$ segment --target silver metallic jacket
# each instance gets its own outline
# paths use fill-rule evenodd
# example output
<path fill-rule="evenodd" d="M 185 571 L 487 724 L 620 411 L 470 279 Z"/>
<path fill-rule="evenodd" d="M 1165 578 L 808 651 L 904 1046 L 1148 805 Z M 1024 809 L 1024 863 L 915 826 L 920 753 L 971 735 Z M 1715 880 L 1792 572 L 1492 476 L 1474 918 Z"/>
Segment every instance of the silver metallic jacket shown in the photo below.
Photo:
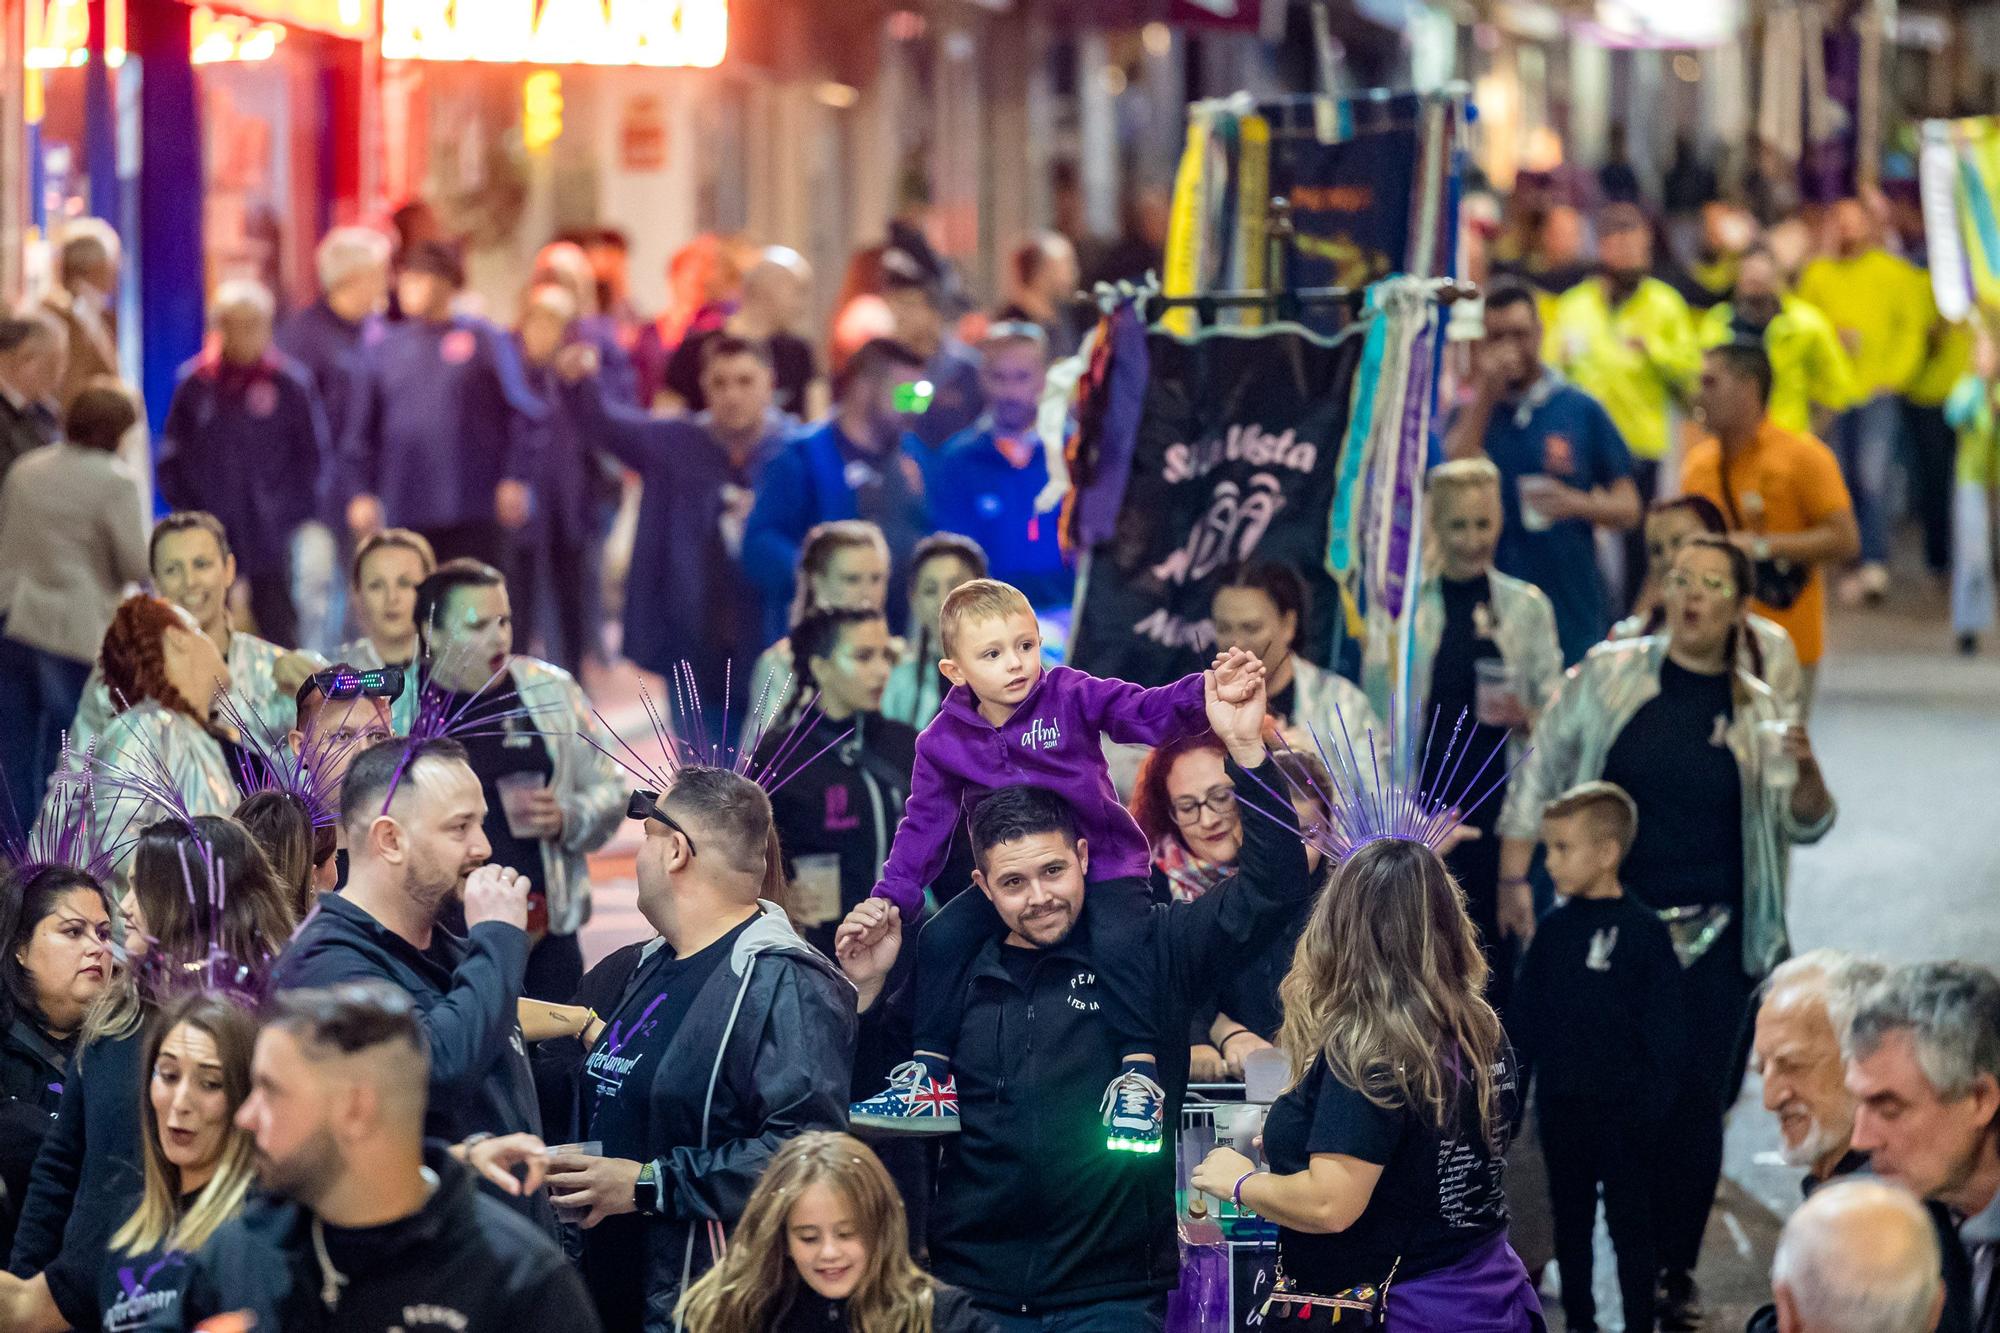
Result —
<path fill-rule="evenodd" d="M 1601 643 L 1567 674 L 1555 701 L 1542 715 L 1533 733 L 1531 754 L 1512 777 L 1497 828 L 1502 838 L 1539 839 L 1541 812 L 1550 801 L 1574 784 L 1599 779 L 1616 738 L 1642 706 L 1657 696 L 1669 638 L 1661 635 Z M 1786 774 L 1766 771 L 1756 729 L 1759 723 L 1792 719 L 1770 687 L 1738 666 L 1734 673 L 1736 707 L 1725 738 L 1741 773 L 1744 874 L 1743 968 L 1748 976 L 1761 977 L 1789 954 L 1785 919 L 1790 846 L 1818 841 L 1835 823 L 1837 806 L 1811 826 L 1798 822 L 1790 811 L 1794 781 Z"/>

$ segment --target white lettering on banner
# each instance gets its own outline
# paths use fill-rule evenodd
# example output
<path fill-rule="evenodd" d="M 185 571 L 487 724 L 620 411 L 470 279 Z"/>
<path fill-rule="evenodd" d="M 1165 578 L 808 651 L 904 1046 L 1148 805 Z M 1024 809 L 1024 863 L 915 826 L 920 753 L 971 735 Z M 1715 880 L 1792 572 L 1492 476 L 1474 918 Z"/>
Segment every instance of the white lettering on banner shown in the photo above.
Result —
<path fill-rule="evenodd" d="M 1195 444 L 1177 443 L 1168 446 L 1164 453 L 1163 479 L 1169 484 L 1198 479 L 1226 462 L 1241 461 L 1260 467 L 1283 467 L 1309 474 L 1316 463 L 1317 445 L 1310 441 L 1299 442 L 1295 430 L 1289 429 L 1274 437 L 1254 423 L 1228 427 L 1221 437 L 1208 439 Z"/>
<path fill-rule="evenodd" d="M 1186 648 L 1203 653 L 1215 644 L 1215 638 L 1212 619 L 1207 618 L 1187 623 L 1163 607 L 1155 610 L 1131 627 L 1133 633 L 1164 646 Z"/>
<path fill-rule="evenodd" d="M 1224 566 L 1247 558 L 1285 503 L 1278 477 L 1264 471 L 1252 475 L 1247 496 L 1232 481 L 1218 484 L 1207 513 L 1194 526 L 1183 545 L 1153 567 L 1153 576 L 1171 585 L 1200 581 Z"/>

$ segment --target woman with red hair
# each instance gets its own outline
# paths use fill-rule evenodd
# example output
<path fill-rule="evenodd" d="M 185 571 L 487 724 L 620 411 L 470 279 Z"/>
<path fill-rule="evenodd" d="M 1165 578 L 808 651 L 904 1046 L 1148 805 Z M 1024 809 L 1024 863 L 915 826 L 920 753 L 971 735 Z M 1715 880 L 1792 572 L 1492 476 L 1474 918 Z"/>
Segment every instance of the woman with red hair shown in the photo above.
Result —
<path fill-rule="evenodd" d="M 99 846 L 125 841 L 125 834 L 163 818 L 231 814 L 242 798 L 231 753 L 236 737 L 210 720 L 217 697 L 229 686 L 229 672 L 220 649 L 200 628 L 190 613 L 161 598 L 141 594 L 121 602 L 102 644 L 100 663 L 117 712 L 89 760 L 95 781 L 93 817 Z"/>

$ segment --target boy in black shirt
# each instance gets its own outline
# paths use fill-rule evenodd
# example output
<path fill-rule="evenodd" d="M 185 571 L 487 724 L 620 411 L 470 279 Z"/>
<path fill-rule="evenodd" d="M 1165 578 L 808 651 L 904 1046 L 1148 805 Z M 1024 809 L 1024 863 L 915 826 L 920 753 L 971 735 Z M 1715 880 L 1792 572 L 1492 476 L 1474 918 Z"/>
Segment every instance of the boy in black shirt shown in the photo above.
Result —
<path fill-rule="evenodd" d="M 1518 1057 L 1533 1080 L 1547 1165 L 1565 1318 L 1572 1333 L 1596 1330 L 1592 1283 L 1592 1237 L 1600 1184 L 1616 1258 L 1626 1329 L 1652 1330 L 1657 1276 L 1653 1231 L 1652 1154 L 1682 1044 L 1679 965 L 1666 930 L 1651 910 L 1624 895 L 1618 871 L 1637 831 L 1636 806 L 1619 786 L 1598 780 L 1574 787 L 1546 807 L 1542 828 L 1548 872 L 1563 903 L 1538 925 L 1515 989 L 1510 1021 Z"/>

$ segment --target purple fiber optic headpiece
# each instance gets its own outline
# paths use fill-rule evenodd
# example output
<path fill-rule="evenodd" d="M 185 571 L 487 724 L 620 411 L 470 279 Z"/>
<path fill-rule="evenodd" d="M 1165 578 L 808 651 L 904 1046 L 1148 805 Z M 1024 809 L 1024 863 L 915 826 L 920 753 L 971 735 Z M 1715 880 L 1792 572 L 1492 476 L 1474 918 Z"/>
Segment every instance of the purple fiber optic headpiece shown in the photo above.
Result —
<path fill-rule="evenodd" d="M 48 783 L 47 794 L 30 827 L 24 831 L 9 827 L 0 838 L 0 854 L 23 879 L 46 867 L 62 866 L 84 872 L 101 882 L 108 882 L 122 854 L 137 840 L 129 828 L 137 811 L 127 811 L 125 821 L 115 829 L 94 829 L 95 779 L 92 753 L 86 753 L 83 763 L 75 763 L 65 734 L 59 762 Z M 5 789 L 5 778 L 0 776 L 0 791 Z"/>
<path fill-rule="evenodd" d="M 222 858 L 201 835 L 200 825 L 190 819 L 187 839 L 176 849 L 180 875 L 192 919 L 207 923 L 206 937 L 184 952 L 169 951 L 156 936 L 147 935 L 148 950 L 136 958 L 121 946 L 115 955 L 130 969 L 139 992 L 151 1003 L 162 1008 L 191 992 L 224 992 L 254 1007 L 268 992 L 282 940 L 275 947 L 248 958 L 233 953 L 222 934 L 229 888 Z"/>
<path fill-rule="evenodd" d="M 1339 738 L 1321 737 L 1315 727 L 1306 727 L 1328 778 L 1329 791 L 1308 776 L 1311 793 L 1329 813 L 1327 822 L 1304 831 L 1306 842 L 1337 863 L 1368 843 L 1388 839 L 1415 841 L 1438 851 L 1454 830 L 1498 791 L 1512 771 L 1512 764 L 1481 786 L 1495 760 L 1504 754 L 1508 746 L 1498 743 L 1463 783 L 1458 780 L 1471 747 L 1467 733 L 1469 715 L 1462 710 L 1433 766 L 1431 752 L 1442 728 L 1434 716 L 1414 781 L 1405 784 L 1382 772 L 1372 730 L 1361 739 L 1365 750 L 1359 751 L 1336 705 Z M 1277 819 L 1289 828 L 1295 821 L 1276 815 L 1238 792 L 1238 801 L 1263 817 Z M 1277 791 L 1259 781 L 1266 793 L 1287 806 L 1293 793 Z M 1388 730 L 1389 751 L 1398 753 L 1393 723 Z"/>
<path fill-rule="evenodd" d="M 693 669 L 684 659 L 667 676 L 671 697 L 671 719 L 642 686 L 640 698 L 661 754 L 657 762 L 644 756 L 622 738 L 598 710 L 592 712 L 616 740 L 616 750 L 604 746 L 585 733 L 582 738 L 648 789 L 666 793 L 682 766 L 724 767 L 774 794 L 797 773 L 853 735 L 852 727 L 801 761 L 799 756 L 812 732 L 817 710 L 817 694 L 807 697 L 794 708 L 775 702 L 791 695 L 789 675 L 774 691 L 769 684 L 752 705 L 753 726 L 748 745 L 733 744 L 726 700 L 734 666 L 725 665 L 725 702 L 718 736 L 709 734 Z M 781 736 L 761 763 L 758 758 L 769 740 Z"/>
<path fill-rule="evenodd" d="M 237 783 L 245 797 L 261 791 L 278 791 L 294 796 L 303 804 L 313 829 L 334 827 L 338 822 L 339 783 L 327 776 L 362 747 L 361 737 L 340 740 L 318 733 L 317 719 L 303 730 L 301 747 L 295 753 L 289 742 L 289 731 L 267 721 L 253 703 L 240 705 L 226 693 L 218 696 L 216 712 L 238 732 Z"/>

